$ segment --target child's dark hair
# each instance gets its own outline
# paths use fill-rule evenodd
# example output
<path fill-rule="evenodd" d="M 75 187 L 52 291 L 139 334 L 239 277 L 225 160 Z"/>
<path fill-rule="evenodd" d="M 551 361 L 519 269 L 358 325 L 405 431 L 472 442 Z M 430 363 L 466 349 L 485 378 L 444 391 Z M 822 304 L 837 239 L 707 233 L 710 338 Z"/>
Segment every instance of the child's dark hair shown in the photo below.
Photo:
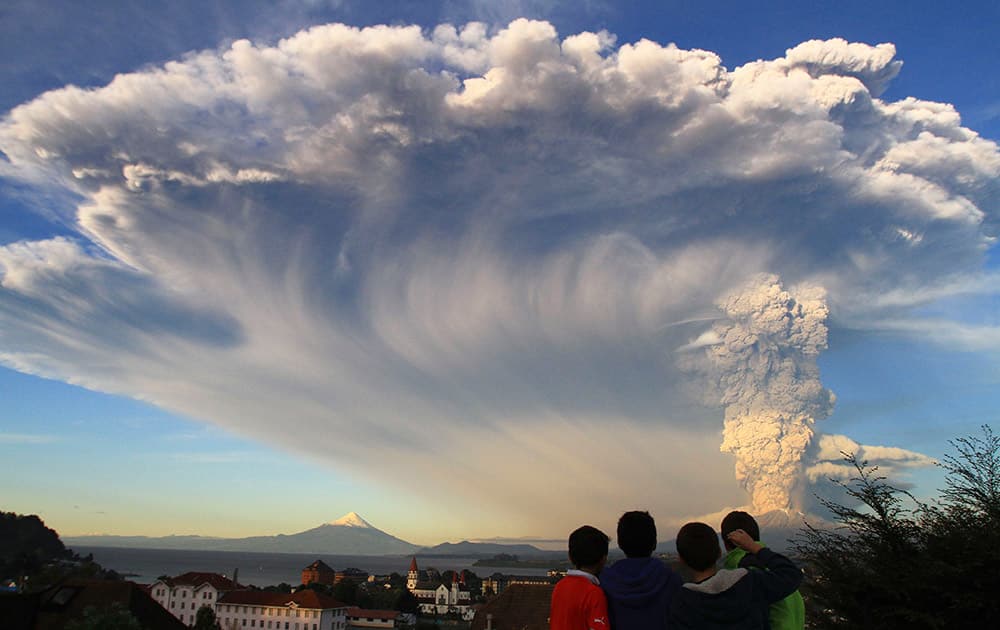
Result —
<path fill-rule="evenodd" d="M 657 545 L 657 533 L 654 519 L 647 511 L 630 511 L 623 514 L 618 521 L 617 530 L 617 540 L 619 548 L 630 558 L 650 557 Z"/>
<path fill-rule="evenodd" d="M 573 531 L 569 537 L 568 546 L 570 560 L 577 568 L 597 565 L 608 553 L 609 537 L 600 530 L 589 525 L 585 525 Z"/>
<path fill-rule="evenodd" d="M 746 512 L 742 511 L 732 511 L 723 518 L 721 525 L 721 534 L 724 539 L 731 533 L 738 529 L 742 529 L 755 541 L 760 541 L 760 531 L 759 526 L 753 516 Z"/>
<path fill-rule="evenodd" d="M 676 541 L 677 551 L 683 562 L 696 571 L 704 571 L 715 565 L 721 555 L 718 536 L 713 528 L 705 523 L 697 522 L 692 522 L 684 525 L 678 533 Z"/>

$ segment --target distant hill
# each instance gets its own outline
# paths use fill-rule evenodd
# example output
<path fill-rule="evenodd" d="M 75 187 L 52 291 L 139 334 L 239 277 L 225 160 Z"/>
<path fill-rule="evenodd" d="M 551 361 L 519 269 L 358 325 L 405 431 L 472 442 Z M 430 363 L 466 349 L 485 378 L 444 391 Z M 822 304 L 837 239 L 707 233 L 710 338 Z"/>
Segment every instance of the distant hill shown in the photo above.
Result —
<path fill-rule="evenodd" d="M 547 553 L 533 545 L 525 544 L 477 543 L 467 541 L 462 541 L 458 543 L 444 543 L 431 547 L 423 547 L 416 554 L 423 556 L 454 556 L 480 558 L 489 558 L 498 554 L 504 554 L 522 556 L 537 555 Z"/>
<path fill-rule="evenodd" d="M 402 555 L 415 553 L 419 547 L 376 528 L 355 513 L 352 512 L 336 520 L 296 534 L 239 538 L 227 538 L 192 536 L 147 537 L 139 536 L 89 536 L 65 537 L 65 542 L 71 545 L 90 546 L 225 551 L 242 551 L 342 555 Z"/>

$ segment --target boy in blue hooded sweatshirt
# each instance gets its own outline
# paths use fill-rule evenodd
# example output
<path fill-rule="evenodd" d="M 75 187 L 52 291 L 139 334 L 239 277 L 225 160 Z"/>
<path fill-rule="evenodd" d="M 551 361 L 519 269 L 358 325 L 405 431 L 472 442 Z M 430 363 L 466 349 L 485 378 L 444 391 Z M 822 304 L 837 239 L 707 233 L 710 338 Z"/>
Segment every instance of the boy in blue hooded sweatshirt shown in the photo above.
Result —
<path fill-rule="evenodd" d="M 627 557 L 602 570 L 600 580 L 608 601 L 609 618 L 612 630 L 654 630 L 666 628 L 672 598 L 682 585 L 682 579 L 659 559 L 651 557 L 657 543 L 657 533 L 653 517 L 646 511 L 630 511 L 622 515 L 617 525 L 617 539 L 619 547 Z"/>

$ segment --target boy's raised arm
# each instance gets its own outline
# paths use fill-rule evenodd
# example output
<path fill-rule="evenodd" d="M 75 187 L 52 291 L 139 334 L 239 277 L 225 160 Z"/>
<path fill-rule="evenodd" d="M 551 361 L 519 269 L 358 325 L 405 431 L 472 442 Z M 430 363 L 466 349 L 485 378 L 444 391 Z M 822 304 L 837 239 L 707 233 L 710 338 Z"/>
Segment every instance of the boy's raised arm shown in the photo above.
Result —
<path fill-rule="evenodd" d="M 770 604 L 781 600 L 797 590 L 802 580 L 802 571 L 786 557 L 763 547 L 742 530 L 735 530 L 729 534 L 728 539 L 734 544 L 745 550 L 749 554 L 753 554 L 766 571 L 751 571 L 749 576 L 754 582 L 754 598 L 763 600 Z"/>

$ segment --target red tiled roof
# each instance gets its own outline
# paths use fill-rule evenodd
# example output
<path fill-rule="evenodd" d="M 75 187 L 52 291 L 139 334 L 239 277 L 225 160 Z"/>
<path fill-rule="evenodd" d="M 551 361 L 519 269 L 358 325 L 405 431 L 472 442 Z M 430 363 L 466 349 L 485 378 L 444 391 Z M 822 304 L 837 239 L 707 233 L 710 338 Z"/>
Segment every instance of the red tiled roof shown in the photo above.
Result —
<path fill-rule="evenodd" d="M 305 589 L 291 594 L 266 591 L 233 591 L 226 593 L 218 600 L 217 604 L 228 604 L 270 606 L 287 606 L 294 602 L 299 608 L 320 609 L 347 608 L 348 606 L 329 596 L 322 595 L 310 589 Z"/>
<path fill-rule="evenodd" d="M 218 590 L 229 590 L 243 588 L 224 576 L 216 573 L 204 572 L 189 572 L 187 573 L 163 580 L 170 587 L 181 585 L 199 587 L 206 583 L 212 586 Z"/>
<path fill-rule="evenodd" d="M 363 609 L 356 607 L 352 607 L 348 609 L 347 614 L 350 617 L 359 617 L 384 620 L 395 619 L 400 615 L 400 611 L 384 610 L 375 610 Z"/>
<path fill-rule="evenodd" d="M 477 611 L 470 630 L 484 630 L 486 626 L 486 618 L 488 614 L 492 615 L 492 627 L 500 629 L 515 628 L 519 630 L 548 630 L 549 626 L 548 622 L 551 598 L 554 585 L 512 585 Z"/>
<path fill-rule="evenodd" d="M 412 557 L 410 566 L 409 571 L 414 572 L 418 571 L 417 563 L 415 557 Z"/>

